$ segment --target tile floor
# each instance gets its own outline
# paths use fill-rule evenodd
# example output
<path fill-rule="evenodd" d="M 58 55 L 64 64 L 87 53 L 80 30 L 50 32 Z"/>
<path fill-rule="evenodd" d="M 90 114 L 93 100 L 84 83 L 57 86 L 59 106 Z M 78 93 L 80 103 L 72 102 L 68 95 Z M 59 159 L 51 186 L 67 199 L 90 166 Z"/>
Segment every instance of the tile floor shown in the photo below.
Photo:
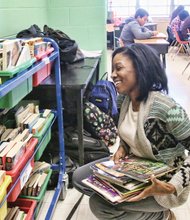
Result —
<path fill-rule="evenodd" d="M 183 69 L 190 60 L 189 57 L 180 54 L 172 61 L 171 55 L 167 55 L 167 73 L 169 81 L 169 92 L 171 96 L 185 108 L 190 117 L 190 80 L 187 79 L 190 74 L 190 66 L 182 76 Z M 74 205 L 79 198 L 81 194 L 77 190 L 73 189 L 68 189 L 66 199 L 63 201 L 59 201 L 57 205 L 53 216 L 53 220 L 66 220 L 67 216 Z M 89 208 L 88 201 L 88 197 L 84 196 L 82 201 L 72 218 L 72 220 L 94 220 L 96 219 L 91 212 Z M 189 200 L 183 205 L 173 210 L 176 216 L 177 220 L 190 220 L 190 196 Z M 44 219 L 52 197 L 54 191 L 48 191 L 45 196 L 44 202 L 41 209 L 39 214 L 37 220 L 42 220 Z M 109 56 L 111 52 L 108 50 L 108 65 L 110 65 L 110 61 Z"/>

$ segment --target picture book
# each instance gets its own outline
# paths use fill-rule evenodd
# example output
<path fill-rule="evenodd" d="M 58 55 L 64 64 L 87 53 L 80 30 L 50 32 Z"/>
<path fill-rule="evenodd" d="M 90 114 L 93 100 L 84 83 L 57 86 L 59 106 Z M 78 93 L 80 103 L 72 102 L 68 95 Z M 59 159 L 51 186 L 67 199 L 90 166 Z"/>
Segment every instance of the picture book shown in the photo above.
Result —
<path fill-rule="evenodd" d="M 113 204 L 117 204 L 128 200 L 128 199 L 133 197 L 140 193 L 144 188 L 144 187 L 134 190 L 128 190 L 124 188 L 114 184 L 112 184 L 108 182 L 101 179 L 94 175 L 92 175 L 82 181 L 83 183 L 92 189 L 104 198 Z"/>
<path fill-rule="evenodd" d="M 90 167 L 93 171 L 93 173 L 101 176 L 105 179 L 110 180 L 111 182 L 111 180 L 118 183 L 118 184 L 125 185 L 133 180 L 129 177 L 124 175 L 120 177 L 120 176 L 118 177 L 109 173 L 104 171 L 105 170 L 103 166 L 103 169 L 101 169 L 97 168 L 102 166 L 97 165 L 99 166 L 97 167 L 96 165 L 91 165 Z"/>
<path fill-rule="evenodd" d="M 2 57 L 3 65 L 1 69 L 4 71 L 6 70 L 10 70 L 16 66 L 22 49 L 22 43 L 20 39 L 14 39 L 10 40 L 6 40 L 1 43 L 2 45 Z"/>
<path fill-rule="evenodd" d="M 146 185 L 146 183 L 138 181 L 126 176 L 119 178 L 117 178 L 103 171 L 99 170 L 95 171 L 92 173 L 99 178 L 109 182 L 112 184 L 113 184 L 128 190 L 133 190 L 137 189 Z M 126 180 L 127 177 L 127 182 Z"/>
<path fill-rule="evenodd" d="M 131 155 L 120 161 L 118 164 L 114 164 L 114 161 L 111 160 L 100 163 L 95 164 L 95 166 L 104 171 L 116 177 L 128 176 L 129 177 L 133 179 L 137 180 L 141 182 L 149 182 L 151 175 L 154 175 L 158 177 L 165 175 L 167 173 L 172 171 L 176 169 L 176 168 L 168 166 L 168 165 L 162 162 L 154 161 L 147 159 L 141 158 Z"/>
<path fill-rule="evenodd" d="M 102 195 L 102 196 L 108 200 L 113 203 L 117 203 L 122 199 L 120 195 L 114 190 L 110 189 L 110 186 L 106 185 L 105 183 L 100 181 L 100 180 L 93 176 L 89 176 L 89 177 L 81 181 L 83 182 L 83 183 L 91 188 L 95 191 Z"/>
<path fill-rule="evenodd" d="M 28 45 L 26 45 L 22 46 L 22 47 L 19 57 L 17 61 L 16 66 L 18 66 L 22 64 L 27 62 L 27 61 L 31 60 L 30 50 Z"/>

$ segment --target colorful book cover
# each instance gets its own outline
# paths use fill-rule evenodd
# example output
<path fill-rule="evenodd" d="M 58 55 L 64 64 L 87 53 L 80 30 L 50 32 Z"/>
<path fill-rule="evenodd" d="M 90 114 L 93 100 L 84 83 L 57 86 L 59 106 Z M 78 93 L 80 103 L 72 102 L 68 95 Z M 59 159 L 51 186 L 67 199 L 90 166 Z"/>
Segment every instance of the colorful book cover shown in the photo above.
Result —
<path fill-rule="evenodd" d="M 100 169 L 113 175 L 117 177 L 127 176 L 133 179 L 137 180 L 141 182 L 148 182 L 150 179 L 151 175 L 153 175 L 158 176 L 156 177 L 162 176 L 169 172 L 173 171 L 176 168 L 172 167 L 171 167 L 164 163 L 147 159 L 137 157 L 132 155 L 120 161 L 120 163 L 116 164 L 111 160 L 96 164 L 95 165 Z"/>
<path fill-rule="evenodd" d="M 140 193 L 144 188 L 144 187 L 134 190 L 128 190 L 124 188 L 114 184 L 112 184 L 106 181 L 101 179 L 94 175 L 92 175 L 87 178 L 81 181 L 88 186 L 104 198 L 113 204 L 117 204 L 128 200 L 128 199 L 133 197 Z"/>

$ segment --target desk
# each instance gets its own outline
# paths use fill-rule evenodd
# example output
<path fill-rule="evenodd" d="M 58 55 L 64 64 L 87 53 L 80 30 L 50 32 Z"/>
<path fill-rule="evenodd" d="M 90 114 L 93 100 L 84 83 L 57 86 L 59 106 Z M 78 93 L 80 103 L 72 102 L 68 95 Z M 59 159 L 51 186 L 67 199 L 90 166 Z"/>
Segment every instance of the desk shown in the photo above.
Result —
<path fill-rule="evenodd" d="M 169 43 L 169 42 L 164 39 L 149 39 L 139 40 L 135 39 L 135 43 L 142 43 L 147 45 L 155 49 L 158 53 L 158 54 L 162 56 L 162 60 L 164 67 L 165 69 L 166 67 L 166 63 L 165 54 L 168 53 Z"/>
<path fill-rule="evenodd" d="M 84 164 L 84 157 L 83 134 L 83 96 L 89 83 L 93 81 L 95 83 L 99 78 L 99 64 L 100 58 L 87 58 L 82 61 L 66 66 L 61 69 L 61 76 L 62 92 L 66 92 L 67 98 L 70 102 L 75 102 L 76 106 L 76 110 L 75 108 L 77 120 L 77 125 L 79 141 L 79 164 L 82 165 Z M 50 76 L 43 81 L 41 83 L 29 96 L 27 99 L 30 98 L 36 99 L 36 97 L 41 101 L 39 102 L 45 103 L 44 107 L 48 107 L 47 104 L 51 105 L 53 104 L 49 104 L 55 101 L 55 96 L 52 95 L 55 93 L 55 74 L 51 74 Z M 69 106 L 63 106 L 65 108 L 69 108 Z M 67 109 L 68 111 L 72 111 L 72 109 Z M 64 101 L 63 104 L 64 105 Z"/>

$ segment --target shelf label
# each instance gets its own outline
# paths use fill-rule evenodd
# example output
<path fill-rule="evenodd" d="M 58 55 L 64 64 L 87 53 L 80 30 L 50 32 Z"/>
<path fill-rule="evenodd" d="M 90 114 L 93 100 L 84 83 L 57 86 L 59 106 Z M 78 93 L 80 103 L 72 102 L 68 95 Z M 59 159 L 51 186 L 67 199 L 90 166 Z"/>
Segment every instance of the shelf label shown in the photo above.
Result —
<path fill-rule="evenodd" d="M 29 178 L 30 174 L 32 170 L 32 167 L 30 163 L 29 163 L 26 168 L 24 172 L 23 172 L 21 176 L 20 174 L 20 180 L 21 190 L 23 188 Z"/>
<path fill-rule="evenodd" d="M 46 56 L 43 60 L 45 63 L 46 64 L 50 63 L 50 59 L 47 57 Z"/>

